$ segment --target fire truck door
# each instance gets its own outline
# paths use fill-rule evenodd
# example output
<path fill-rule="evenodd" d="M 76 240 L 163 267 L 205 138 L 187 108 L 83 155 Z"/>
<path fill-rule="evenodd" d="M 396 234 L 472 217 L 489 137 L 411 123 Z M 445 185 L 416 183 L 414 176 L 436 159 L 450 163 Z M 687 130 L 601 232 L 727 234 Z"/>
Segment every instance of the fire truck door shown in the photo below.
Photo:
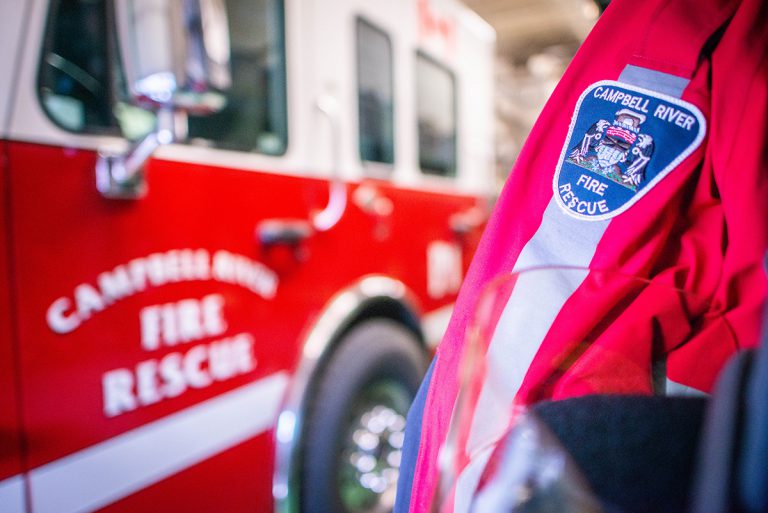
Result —
<path fill-rule="evenodd" d="M 106 199 L 96 189 L 95 172 L 100 150 L 117 143 L 128 144 L 153 127 L 152 115 L 129 104 L 117 63 L 108 1 L 56 0 L 32 4 L 33 23 L 26 42 L 35 58 L 24 62 L 19 78 L 19 105 L 12 120 L 12 136 L 6 147 L 10 166 L 3 170 L 2 197 L 7 183 L 12 193 L 0 217 L 2 248 L 10 248 L 13 264 L 13 288 L 9 287 L 6 254 L 0 255 L 0 420 L 3 435 L 0 488 L 20 472 L 11 362 L 17 362 L 26 448 L 25 462 L 32 512 L 57 513 L 102 510 L 111 511 L 265 512 L 271 510 L 272 431 L 303 327 L 328 290 L 308 299 L 293 277 L 302 266 L 290 253 L 283 273 L 277 256 L 263 253 L 253 231 L 262 218 L 307 217 L 311 205 L 323 205 L 327 184 L 280 172 L 286 167 L 287 121 L 282 1 L 230 2 L 234 85 L 227 108 L 214 116 L 189 119 L 189 141 L 160 149 L 146 164 L 148 194 L 133 200 Z M 13 290 L 18 356 L 12 357 L 7 291 Z"/>

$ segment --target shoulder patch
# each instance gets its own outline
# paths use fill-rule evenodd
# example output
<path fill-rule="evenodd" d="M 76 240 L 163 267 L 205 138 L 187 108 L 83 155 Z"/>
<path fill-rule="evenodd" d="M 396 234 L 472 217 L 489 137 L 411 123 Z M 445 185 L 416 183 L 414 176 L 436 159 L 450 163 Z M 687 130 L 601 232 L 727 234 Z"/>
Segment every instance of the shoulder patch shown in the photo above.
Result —
<path fill-rule="evenodd" d="M 690 103 L 659 93 L 614 81 L 602 81 L 589 86 L 581 96 L 577 104 L 553 180 L 554 193 L 558 204 L 568 215 L 585 220 L 602 220 L 614 217 L 627 210 L 695 150 L 704 138 L 707 125 L 699 109 Z"/>

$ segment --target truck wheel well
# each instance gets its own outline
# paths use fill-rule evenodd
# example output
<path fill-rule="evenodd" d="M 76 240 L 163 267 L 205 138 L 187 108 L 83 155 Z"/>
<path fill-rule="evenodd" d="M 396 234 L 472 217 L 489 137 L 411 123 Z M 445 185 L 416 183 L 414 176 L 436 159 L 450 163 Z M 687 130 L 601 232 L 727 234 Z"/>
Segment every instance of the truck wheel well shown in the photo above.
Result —
<path fill-rule="evenodd" d="M 390 319 L 401 324 L 414 334 L 419 341 L 422 347 L 425 347 L 425 342 L 418 318 L 408 307 L 393 299 L 387 298 L 372 300 L 362 306 L 337 335 L 334 339 L 332 346 L 335 347 L 338 342 L 344 338 L 350 330 L 359 324 L 373 318 L 381 318 Z M 329 353 L 333 353 L 332 349 Z"/>
<path fill-rule="evenodd" d="M 320 362 L 312 376 L 304 408 L 311 404 L 316 395 L 315 386 L 325 373 L 340 344 L 354 327 L 369 320 L 380 318 L 393 320 L 413 333 L 421 351 L 427 352 L 426 343 L 416 314 L 405 305 L 392 298 L 384 297 L 369 300 L 358 308 L 356 312 L 350 316 L 345 325 L 338 330 L 328 348 L 322 356 Z M 302 434 L 302 439 L 306 438 Z"/>
<path fill-rule="evenodd" d="M 427 351 L 426 344 L 420 325 L 419 320 L 415 313 L 405 305 L 395 299 L 384 297 L 369 300 L 358 308 L 349 318 L 342 328 L 337 331 L 321 360 L 312 378 L 312 382 L 316 382 L 323 374 L 329 362 L 333 357 L 341 341 L 343 341 L 350 331 L 360 324 L 369 320 L 377 318 L 390 319 L 400 324 L 413 333 L 422 351 Z"/>

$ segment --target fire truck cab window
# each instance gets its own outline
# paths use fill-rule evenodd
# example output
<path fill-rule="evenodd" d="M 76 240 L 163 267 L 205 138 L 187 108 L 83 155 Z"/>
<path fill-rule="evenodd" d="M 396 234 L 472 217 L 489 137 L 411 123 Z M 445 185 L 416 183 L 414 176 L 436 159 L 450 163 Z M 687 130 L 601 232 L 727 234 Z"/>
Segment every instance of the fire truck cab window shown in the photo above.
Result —
<path fill-rule="evenodd" d="M 189 118 L 189 137 L 192 144 L 209 145 L 226 149 L 257 152 L 278 155 L 284 153 L 287 147 L 287 123 L 283 0 L 227 0 L 226 4 L 229 21 L 231 52 L 232 86 L 227 95 L 227 105 L 222 111 L 210 116 Z"/>
<path fill-rule="evenodd" d="M 393 70 L 392 45 L 388 35 L 364 20 L 358 18 L 356 26 L 357 52 L 357 71 L 359 126 L 359 146 L 360 156 L 363 161 L 377 162 L 389 164 L 394 163 L 394 143 Z"/>
<path fill-rule="evenodd" d="M 59 0 L 51 2 L 38 79 L 38 89 L 42 105 L 49 117 L 61 127 L 76 132 L 121 134 L 130 140 L 138 139 L 153 129 L 155 121 L 153 114 L 130 104 L 119 63 L 111 3 L 105 0 Z M 230 30 L 233 85 L 228 94 L 226 107 L 220 113 L 203 117 L 189 116 L 189 143 L 235 150 L 277 154 L 285 153 L 287 142 L 287 119 L 284 41 L 283 0 L 226 0 Z"/>
<path fill-rule="evenodd" d="M 111 58 L 113 47 L 107 39 L 107 2 L 90 0 L 62 0 L 51 4 L 39 72 L 39 94 L 44 109 L 54 122 L 66 129 L 78 132 L 117 132 L 117 119 L 113 109 L 116 83 L 110 78 Z"/>
<path fill-rule="evenodd" d="M 417 54 L 417 110 L 419 161 L 422 172 L 442 176 L 456 176 L 456 154 L 457 138 L 455 77 L 451 72 L 423 54 Z"/>

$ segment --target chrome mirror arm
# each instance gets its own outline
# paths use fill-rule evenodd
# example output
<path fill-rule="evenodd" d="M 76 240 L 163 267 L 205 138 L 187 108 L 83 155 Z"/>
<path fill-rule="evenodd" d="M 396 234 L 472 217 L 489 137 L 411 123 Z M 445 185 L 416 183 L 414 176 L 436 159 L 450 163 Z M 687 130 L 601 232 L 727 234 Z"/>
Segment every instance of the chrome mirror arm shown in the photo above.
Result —
<path fill-rule="evenodd" d="M 96 185 L 98 190 L 104 197 L 112 199 L 135 199 L 143 197 L 146 193 L 147 189 L 144 167 L 145 163 L 159 147 L 176 141 L 174 112 L 170 109 L 162 109 L 157 114 L 157 128 L 125 152 L 116 152 L 105 150 L 99 152 L 95 170 L 96 174 Z"/>

